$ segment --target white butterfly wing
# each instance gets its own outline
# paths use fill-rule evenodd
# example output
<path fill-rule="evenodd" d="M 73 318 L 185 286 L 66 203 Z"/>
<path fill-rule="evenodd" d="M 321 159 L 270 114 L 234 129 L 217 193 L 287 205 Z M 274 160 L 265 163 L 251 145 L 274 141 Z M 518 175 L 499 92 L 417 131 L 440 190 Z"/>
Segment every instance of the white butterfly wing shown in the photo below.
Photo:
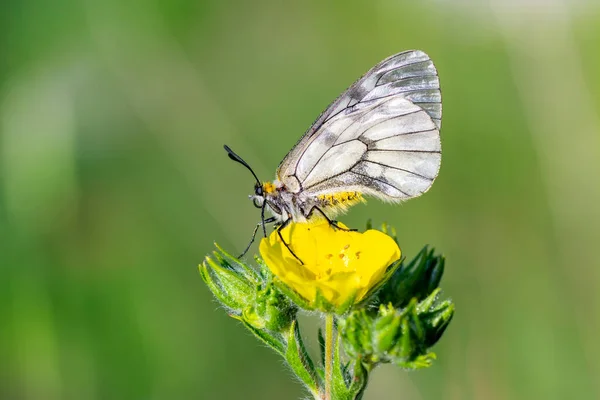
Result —
<path fill-rule="evenodd" d="M 436 69 L 427 55 L 420 51 L 408 51 L 393 56 L 376 65 L 329 106 L 281 163 L 278 170 L 278 177 L 290 191 L 310 196 L 341 191 L 356 191 L 391 201 L 397 201 L 417 196 L 428 190 L 437 175 L 441 160 L 441 149 L 439 131 L 441 124 L 441 96 Z"/>

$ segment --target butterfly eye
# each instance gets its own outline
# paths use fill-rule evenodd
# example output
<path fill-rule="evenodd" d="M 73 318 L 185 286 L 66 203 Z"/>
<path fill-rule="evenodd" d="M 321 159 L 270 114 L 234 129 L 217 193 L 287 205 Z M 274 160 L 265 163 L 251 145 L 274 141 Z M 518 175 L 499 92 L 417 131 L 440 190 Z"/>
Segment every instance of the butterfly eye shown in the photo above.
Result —
<path fill-rule="evenodd" d="M 253 198 L 253 203 L 256 208 L 262 208 L 262 201 L 260 199 L 256 198 L 254 200 Z"/>
<path fill-rule="evenodd" d="M 255 188 L 255 194 L 258 196 L 263 196 L 263 191 L 262 186 L 256 185 Z"/>

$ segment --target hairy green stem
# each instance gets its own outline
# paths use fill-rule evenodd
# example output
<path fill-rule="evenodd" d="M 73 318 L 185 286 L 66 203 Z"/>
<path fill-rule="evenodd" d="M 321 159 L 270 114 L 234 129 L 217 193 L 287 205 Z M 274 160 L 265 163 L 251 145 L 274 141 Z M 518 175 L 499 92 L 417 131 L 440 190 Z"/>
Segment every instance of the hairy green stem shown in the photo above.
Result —
<path fill-rule="evenodd" d="M 326 314 L 325 342 L 325 395 L 324 400 L 332 400 L 332 383 L 333 373 L 332 368 L 333 368 L 334 324 L 334 318 L 333 314 Z"/>

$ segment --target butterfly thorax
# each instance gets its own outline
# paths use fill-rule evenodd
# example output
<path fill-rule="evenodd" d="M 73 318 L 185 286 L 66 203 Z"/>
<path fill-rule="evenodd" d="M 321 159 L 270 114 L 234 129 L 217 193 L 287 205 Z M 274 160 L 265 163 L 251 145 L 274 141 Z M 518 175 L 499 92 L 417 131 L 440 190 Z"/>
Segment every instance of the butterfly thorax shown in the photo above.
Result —
<path fill-rule="evenodd" d="M 324 218 L 324 213 L 329 219 L 345 210 L 351 206 L 366 201 L 360 192 L 352 191 L 348 191 L 333 193 L 326 193 L 313 196 L 308 196 L 302 192 L 292 192 L 283 184 L 280 181 L 276 180 L 272 182 L 264 182 L 261 186 L 256 188 L 254 196 L 250 196 L 257 207 L 262 207 L 264 202 L 266 202 L 265 208 L 280 222 L 284 222 L 290 218 L 296 222 L 305 222 L 309 220 Z"/>

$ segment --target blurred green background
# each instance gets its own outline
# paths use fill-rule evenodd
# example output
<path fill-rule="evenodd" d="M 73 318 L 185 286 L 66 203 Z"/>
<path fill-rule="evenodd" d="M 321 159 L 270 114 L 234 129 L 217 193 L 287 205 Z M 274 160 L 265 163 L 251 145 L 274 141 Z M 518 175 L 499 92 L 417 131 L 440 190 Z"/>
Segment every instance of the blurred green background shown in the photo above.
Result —
<path fill-rule="evenodd" d="M 125 2 L 92 0 L 6 1 L 0 5 L 0 399 L 299 399 L 303 390 L 275 355 L 220 309 L 198 276 L 197 265 L 216 241 L 234 253 L 243 249 L 259 216 L 247 198 L 254 183 L 248 171 L 227 159 L 222 147 L 225 142 L 244 157 L 263 179 L 271 179 L 280 160 L 330 101 L 376 62 L 399 51 L 416 48 L 428 52 L 439 70 L 444 98 L 443 161 L 440 176 L 428 194 L 397 207 L 374 201 L 356 207 L 342 220 L 350 226 L 363 227 L 367 218 L 396 225 L 405 255 L 410 257 L 428 242 L 448 256 L 442 288 L 457 304 L 457 315 L 436 350 L 439 360 L 428 370 L 409 372 L 386 366 L 375 371 L 365 399 L 600 399 L 600 265 L 597 251 L 600 235 L 600 12 L 598 1 L 347 1 L 319 2 L 154 0 Z"/>

